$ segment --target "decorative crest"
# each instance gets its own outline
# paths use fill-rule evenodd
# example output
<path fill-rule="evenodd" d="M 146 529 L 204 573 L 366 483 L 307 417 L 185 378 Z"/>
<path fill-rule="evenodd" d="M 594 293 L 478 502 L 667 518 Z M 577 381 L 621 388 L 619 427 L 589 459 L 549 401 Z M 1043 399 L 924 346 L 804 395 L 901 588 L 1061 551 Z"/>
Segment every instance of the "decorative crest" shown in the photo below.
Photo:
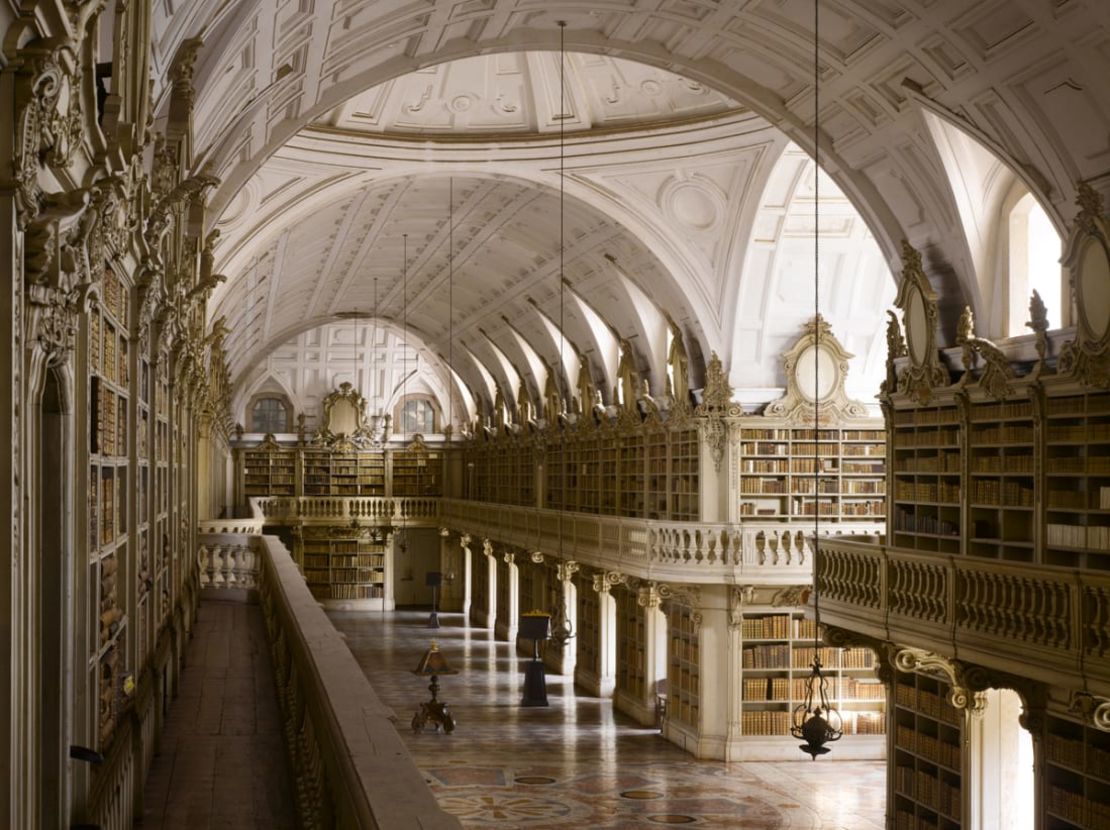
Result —
<path fill-rule="evenodd" d="M 852 354 L 848 353 L 833 333 L 829 324 L 820 314 L 805 324 L 804 333 L 782 357 L 787 381 L 787 391 L 783 397 L 766 405 L 764 414 L 800 422 L 812 423 L 815 402 L 820 422 L 867 416 L 867 410 L 863 403 L 846 397 L 844 386 Z M 819 379 L 814 377 L 816 367 L 820 373 Z M 815 387 L 816 381 L 821 383 L 821 389 Z"/>
<path fill-rule="evenodd" d="M 1058 373 L 1071 376 L 1084 385 L 1110 389 L 1110 222 L 1103 213 L 1102 198 L 1088 183 L 1080 183 L 1078 201 L 1081 208 L 1065 246 L 1062 261 L 1069 272 L 1070 287 L 1077 315 L 1076 338 L 1061 349 L 1057 366 Z"/>
<path fill-rule="evenodd" d="M 902 243 L 903 274 L 895 304 L 902 312 L 906 335 L 909 364 L 898 377 L 898 392 L 923 405 L 930 401 L 934 389 L 949 385 L 948 374 L 939 362 L 936 340 L 939 317 L 936 295 L 924 272 L 920 253 L 904 239 Z"/>

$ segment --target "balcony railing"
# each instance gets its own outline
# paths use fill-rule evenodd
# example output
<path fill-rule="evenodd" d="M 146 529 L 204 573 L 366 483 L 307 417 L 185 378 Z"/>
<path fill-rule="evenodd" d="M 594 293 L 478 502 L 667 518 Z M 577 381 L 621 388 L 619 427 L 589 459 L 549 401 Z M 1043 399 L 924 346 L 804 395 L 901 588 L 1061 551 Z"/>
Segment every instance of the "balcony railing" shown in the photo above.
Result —
<path fill-rule="evenodd" d="M 497 544 L 561 555 L 597 569 L 616 571 L 643 579 L 684 583 L 704 583 L 745 581 L 784 585 L 809 583 L 812 570 L 811 524 L 758 521 L 738 523 L 685 522 L 606 516 L 440 498 L 328 497 L 251 498 L 252 519 L 209 520 L 199 524 L 202 534 L 261 533 L 265 525 L 357 520 L 386 525 L 444 526 Z M 822 537 L 834 538 L 843 533 L 882 533 L 883 523 L 854 523 L 849 530 L 842 525 L 826 525 Z"/>
<path fill-rule="evenodd" d="M 811 526 L 768 522 L 747 522 L 740 524 L 666 521 L 604 516 L 445 499 L 442 503 L 442 521 L 446 526 L 503 544 L 550 553 L 562 552 L 563 556 L 600 569 L 617 571 L 644 579 L 691 583 L 755 581 L 765 584 L 801 584 L 809 582 L 812 566 Z M 884 525 L 853 525 L 853 532 L 867 531 L 880 532 Z"/>
<path fill-rule="evenodd" d="M 822 621 L 884 640 L 929 649 L 1001 671 L 1015 671 L 1020 665 L 1022 674 L 1051 683 L 1086 682 L 1089 689 L 1104 695 L 1110 690 L 1110 574 L 938 554 L 919 554 L 887 547 L 879 537 L 832 539 L 823 544 L 817 571 Z"/>
<path fill-rule="evenodd" d="M 250 502 L 254 519 L 262 519 L 267 524 L 277 524 L 293 520 L 300 522 L 358 519 L 385 525 L 401 522 L 425 523 L 430 526 L 437 522 L 440 510 L 438 498 L 416 497 L 286 497 L 282 498 L 252 498 Z"/>
<path fill-rule="evenodd" d="M 199 579 L 207 589 L 256 587 L 266 621 L 285 735 L 295 777 L 301 824 L 306 827 L 365 828 L 420 828 L 424 830 L 461 830 L 460 822 L 439 807 L 394 727 L 395 715 L 379 698 L 343 640 L 312 595 L 287 550 L 276 537 L 217 532 L 203 533 L 198 558 Z"/>

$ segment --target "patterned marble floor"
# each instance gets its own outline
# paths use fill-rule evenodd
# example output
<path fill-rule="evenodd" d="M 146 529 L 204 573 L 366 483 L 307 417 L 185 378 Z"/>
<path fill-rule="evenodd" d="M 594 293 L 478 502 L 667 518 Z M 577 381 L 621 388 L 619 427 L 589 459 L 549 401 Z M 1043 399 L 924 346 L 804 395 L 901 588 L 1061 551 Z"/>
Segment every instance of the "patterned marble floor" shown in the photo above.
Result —
<path fill-rule="evenodd" d="M 425 628 L 427 612 L 332 612 L 331 617 L 381 697 L 396 710 L 402 736 L 443 807 L 461 818 L 466 828 L 611 828 L 627 830 L 673 824 L 748 830 L 883 830 L 885 775 L 883 763 L 820 761 L 730 764 L 699 761 L 614 710 L 610 701 L 584 696 L 566 677 L 547 675 L 550 708 L 522 708 L 519 704 L 524 664 L 507 643 L 494 641 L 491 631 L 463 627 L 462 615 L 440 614 L 444 627 L 435 633 Z M 418 703 L 428 697 L 425 681 L 410 674 L 434 635 L 458 675 L 441 678 L 441 699 L 448 701 L 458 725 L 452 736 L 429 731 L 416 736 L 407 726 Z"/>

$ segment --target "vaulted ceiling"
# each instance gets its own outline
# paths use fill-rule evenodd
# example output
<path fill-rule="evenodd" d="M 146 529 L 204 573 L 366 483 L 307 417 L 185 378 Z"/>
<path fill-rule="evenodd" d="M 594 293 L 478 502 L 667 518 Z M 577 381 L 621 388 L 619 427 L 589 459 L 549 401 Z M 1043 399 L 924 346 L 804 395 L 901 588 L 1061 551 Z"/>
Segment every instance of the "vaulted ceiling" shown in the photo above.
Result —
<path fill-rule="evenodd" d="M 638 289 L 676 317 L 697 347 L 721 352 L 736 384 L 758 386 L 774 380 L 774 353 L 792 326 L 789 275 L 802 273 L 801 235 L 807 178 L 804 159 L 783 153 L 789 141 L 810 152 L 813 145 L 812 1 L 806 0 L 544 3 L 527 0 L 362 0 L 293 4 L 267 0 L 195 1 L 155 7 L 156 99 L 165 107 L 167 72 L 190 38 L 202 39 L 196 64 L 195 163 L 222 178 L 211 219 L 221 230 L 220 269 L 232 279 L 216 297 L 215 314 L 251 315 L 232 356 L 245 367 L 276 340 L 348 306 L 366 303 L 372 277 L 399 268 L 398 237 L 407 232 L 424 294 L 417 324 L 435 351 L 445 346 L 438 295 L 445 182 L 455 178 L 460 212 L 458 350 L 480 353 L 487 340 L 511 356 L 510 325 L 524 332 L 551 303 L 551 202 L 557 183 L 553 137 L 560 121 L 568 133 L 568 279 L 634 347 L 649 374 L 658 344 L 645 315 L 627 312 Z M 1110 6 L 1100 0 L 821 0 L 821 159 L 843 205 L 845 252 L 823 266 L 844 297 L 867 296 L 873 273 L 896 271 L 902 237 L 924 250 L 927 269 L 949 309 L 970 302 L 987 326 L 998 328 L 984 297 L 981 256 L 969 241 L 934 119 L 954 124 L 996 155 L 1038 196 L 1060 228 L 1072 215 L 1076 180 L 1110 190 Z M 556 118 L 558 20 L 565 20 L 569 73 L 566 118 Z M 842 299 L 849 311 L 840 326 L 857 351 L 873 341 L 870 316 Z M 395 286 L 389 286 L 380 313 L 396 314 Z M 878 256 L 851 246 L 873 236 Z M 778 185 L 790 189 L 795 209 L 775 193 Z M 576 346 L 591 348 L 583 327 Z"/>

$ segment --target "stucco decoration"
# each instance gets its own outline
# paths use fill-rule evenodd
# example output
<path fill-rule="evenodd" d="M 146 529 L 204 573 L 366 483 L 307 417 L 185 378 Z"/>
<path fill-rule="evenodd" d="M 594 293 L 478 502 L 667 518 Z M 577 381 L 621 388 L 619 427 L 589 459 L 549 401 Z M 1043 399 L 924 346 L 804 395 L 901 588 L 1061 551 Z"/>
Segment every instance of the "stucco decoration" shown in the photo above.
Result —
<path fill-rule="evenodd" d="M 921 254 L 904 239 L 902 244 L 903 274 L 895 304 L 902 312 L 909 361 L 898 377 L 898 392 L 906 395 L 923 406 L 931 401 L 933 390 L 950 384 L 948 374 L 939 362 L 937 346 L 937 330 L 939 319 L 937 296 L 923 270 Z"/>
<path fill-rule="evenodd" d="M 1063 263 L 1068 270 L 1071 290 L 1077 314 L 1075 339 L 1062 348 L 1058 362 L 1058 371 L 1088 385 L 1104 388 L 1110 387 L 1110 222 L 1105 215 L 1102 197 L 1086 183 L 1080 183 L 1077 200 L 1080 210 L 1064 249 Z"/>
<path fill-rule="evenodd" d="M 833 333 L 829 324 L 820 314 L 805 324 L 803 336 L 782 356 L 788 389 L 783 397 L 766 405 L 765 414 L 801 422 L 813 422 L 815 403 L 819 421 L 838 421 L 845 418 L 868 417 L 864 404 L 847 396 L 844 387 L 852 354 L 847 351 Z"/>

